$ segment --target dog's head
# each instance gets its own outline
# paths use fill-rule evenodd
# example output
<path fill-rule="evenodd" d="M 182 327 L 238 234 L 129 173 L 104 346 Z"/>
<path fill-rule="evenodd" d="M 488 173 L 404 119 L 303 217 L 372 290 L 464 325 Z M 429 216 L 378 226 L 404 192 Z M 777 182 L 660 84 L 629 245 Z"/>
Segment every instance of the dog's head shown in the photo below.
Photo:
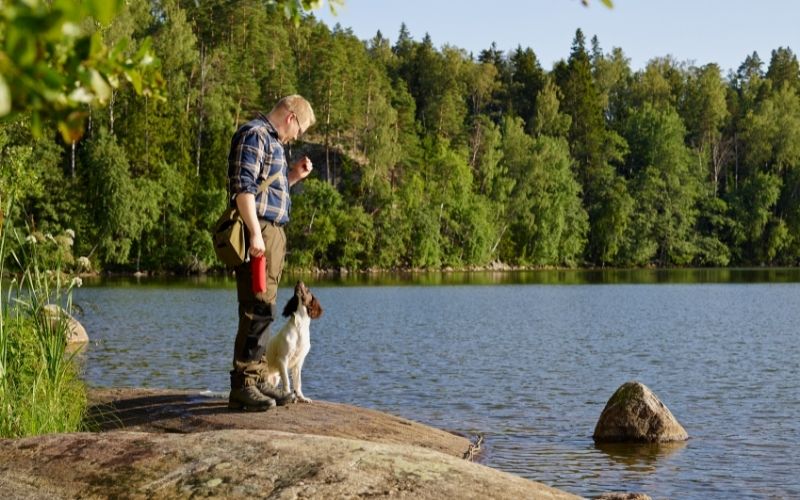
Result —
<path fill-rule="evenodd" d="M 295 313 L 301 305 L 305 306 L 311 319 L 317 319 L 322 315 L 323 311 L 317 298 L 313 295 L 311 291 L 302 281 L 298 281 L 295 287 L 295 292 L 293 297 L 289 300 L 284 309 L 283 314 L 284 317 L 288 317 Z"/>

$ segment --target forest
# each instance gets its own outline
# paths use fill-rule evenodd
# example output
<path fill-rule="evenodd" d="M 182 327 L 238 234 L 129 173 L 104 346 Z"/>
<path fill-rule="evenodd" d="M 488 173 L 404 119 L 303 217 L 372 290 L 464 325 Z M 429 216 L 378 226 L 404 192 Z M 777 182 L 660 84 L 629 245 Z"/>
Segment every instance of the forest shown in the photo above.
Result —
<path fill-rule="evenodd" d="M 800 264 L 800 64 L 790 47 L 776 47 L 765 61 L 755 51 L 728 75 L 714 62 L 700 66 L 664 56 L 651 59 L 644 69 L 632 69 L 622 47 L 604 51 L 599 40 L 577 29 L 567 59 L 543 69 L 534 48 L 520 46 L 507 52 L 493 45 L 475 55 L 447 43 L 438 47 L 427 33 L 417 40 L 401 23 L 394 41 L 379 32 L 370 40 L 360 40 L 345 26 L 328 27 L 308 14 L 297 23 L 270 12 L 260 0 L 129 0 L 108 26 L 92 25 L 110 47 L 125 39 L 130 55 L 150 43 L 163 84 L 160 95 L 139 95 L 135 82 L 120 82 L 105 107 L 90 107 L 81 138 L 68 140 L 52 122 L 41 124 L 25 113 L 0 121 L 0 199 L 13 200 L 4 216 L 18 231 L 17 248 L 36 247 L 43 261 L 81 271 L 135 271 L 199 273 L 221 268 L 213 254 L 209 229 L 226 205 L 226 174 L 229 142 L 238 125 L 269 109 L 283 95 L 302 93 L 314 106 L 318 123 L 290 148 L 290 156 L 308 155 L 316 165 L 313 175 L 294 188 L 286 265 L 292 269 L 405 269 L 478 268 L 500 264 L 513 267 L 792 266 Z"/>

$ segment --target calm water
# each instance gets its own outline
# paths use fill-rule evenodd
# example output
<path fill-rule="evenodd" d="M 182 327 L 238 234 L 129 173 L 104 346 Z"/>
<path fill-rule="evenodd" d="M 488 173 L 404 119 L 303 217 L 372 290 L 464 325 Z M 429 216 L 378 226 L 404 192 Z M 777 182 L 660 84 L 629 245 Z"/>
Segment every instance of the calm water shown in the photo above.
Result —
<path fill-rule="evenodd" d="M 304 390 L 309 397 L 376 408 L 465 434 L 486 434 L 485 464 L 585 496 L 611 491 L 642 491 L 656 498 L 800 498 L 800 352 L 800 273 L 793 271 L 727 271 L 723 272 L 546 273 L 400 278 L 382 286 L 360 284 L 363 278 L 328 284 L 307 280 L 325 307 L 325 315 L 312 325 L 312 349 L 304 370 Z M 92 385 L 199 389 L 226 392 L 236 319 L 233 283 L 223 279 L 178 284 L 120 283 L 78 289 L 75 298 L 92 341 L 85 355 L 85 376 Z M 691 434 L 689 442 L 668 446 L 635 446 L 595 447 L 590 435 L 606 401 L 620 384 L 634 379 L 649 385 Z M 290 297 L 290 288 L 279 290 L 280 305 Z"/>

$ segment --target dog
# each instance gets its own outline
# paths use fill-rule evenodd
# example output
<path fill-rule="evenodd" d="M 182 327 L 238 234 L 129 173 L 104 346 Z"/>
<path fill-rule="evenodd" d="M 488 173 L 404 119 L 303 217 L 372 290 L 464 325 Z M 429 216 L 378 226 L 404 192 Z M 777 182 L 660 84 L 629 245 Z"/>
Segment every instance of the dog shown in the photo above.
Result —
<path fill-rule="evenodd" d="M 283 316 L 288 318 L 286 324 L 274 335 L 270 337 L 266 350 L 266 358 L 268 369 L 267 380 L 273 387 L 277 387 L 278 380 L 282 385 L 282 389 L 285 394 L 292 394 L 292 381 L 294 385 L 294 392 L 299 402 L 310 403 L 311 399 L 307 398 L 303 395 L 301 374 L 304 361 L 310 349 L 310 320 L 319 318 L 323 312 L 319 302 L 309 289 L 302 281 L 298 281 L 295 287 L 294 295 L 288 302 L 283 311 Z M 291 383 L 289 376 L 291 372 Z"/>

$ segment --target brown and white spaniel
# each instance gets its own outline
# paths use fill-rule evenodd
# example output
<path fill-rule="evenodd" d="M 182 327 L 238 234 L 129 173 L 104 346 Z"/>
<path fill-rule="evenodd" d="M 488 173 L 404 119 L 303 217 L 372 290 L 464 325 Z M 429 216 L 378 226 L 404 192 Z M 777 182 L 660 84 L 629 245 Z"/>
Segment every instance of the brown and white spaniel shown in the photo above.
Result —
<path fill-rule="evenodd" d="M 292 382 L 294 386 L 294 392 L 300 402 L 310 403 L 312 401 L 303 395 L 301 373 L 304 361 L 310 349 L 310 323 L 312 319 L 317 319 L 322 315 L 323 311 L 317 299 L 302 281 L 297 281 L 294 296 L 289 300 L 284 309 L 283 316 L 289 318 L 279 332 L 269 339 L 266 351 L 268 370 L 268 381 L 275 387 L 280 380 L 284 393 L 292 394 Z M 292 381 L 288 377 L 290 372 Z"/>

